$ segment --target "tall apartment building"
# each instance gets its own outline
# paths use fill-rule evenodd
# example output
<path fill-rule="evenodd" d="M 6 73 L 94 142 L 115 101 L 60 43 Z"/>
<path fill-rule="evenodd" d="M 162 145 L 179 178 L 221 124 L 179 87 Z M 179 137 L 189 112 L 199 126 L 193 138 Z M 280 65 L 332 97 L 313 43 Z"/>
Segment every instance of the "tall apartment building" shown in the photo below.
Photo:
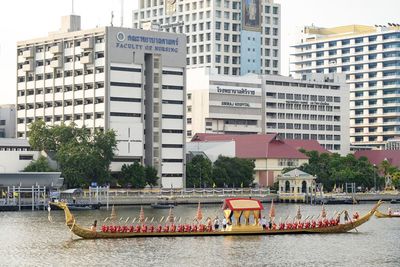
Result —
<path fill-rule="evenodd" d="M 249 74 L 241 77 L 221 75 L 203 69 L 187 70 L 187 137 L 188 141 L 197 133 L 240 134 L 265 133 L 278 133 L 279 137 L 283 139 L 316 140 L 328 150 L 346 155 L 349 151 L 349 97 L 344 75 L 331 74 L 321 75 L 306 75 L 302 80 L 276 75 L 260 75 Z"/>
<path fill-rule="evenodd" d="M 347 82 L 349 86 L 350 102 L 350 142 L 356 146 L 373 146 L 382 148 L 387 140 L 400 135 L 400 25 L 390 23 L 389 26 L 374 25 L 375 27 L 370 26 L 354 25 L 330 28 L 305 27 L 303 37 L 300 43 L 293 46 L 294 50 L 291 71 L 296 77 L 300 77 L 305 73 L 345 73 Z"/>
<path fill-rule="evenodd" d="M 87 30 L 80 30 L 80 16 L 68 16 L 63 18 L 61 31 L 53 33 L 47 37 L 18 42 L 17 49 L 17 137 L 22 138 L 28 136 L 29 124 L 35 120 L 42 119 L 49 125 L 74 122 L 78 126 L 101 130 L 114 129 L 117 134 L 118 148 L 117 155 L 112 164 L 112 170 L 117 171 L 123 164 L 135 161 L 157 167 L 162 187 L 184 187 L 184 182 L 185 100 L 186 90 L 185 86 L 186 40 L 185 35 L 114 27 L 103 27 Z"/>
<path fill-rule="evenodd" d="M 6 104 L 8 105 L 0 105 L 0 138 L 15 138 L 16 122 L 16 112 L 15 105 L 11 104 Z"/>
<path fill-rule="evenodd" d="M 158 24 L 162 31 L 184 33 L 187 37 L 187 68 L 196 68 L 207 67 L 217 69 L 219 74 L 232 75 L 243 75 L 248 73 L 267 74 L 280 74 L 280 61 L 281 6 L 272 0 L 180 0 L 176 1 L 164 0 L 139 0 L 139 10 L 133 11 L 133 28 L 141 28 L 148 23 Z"/>

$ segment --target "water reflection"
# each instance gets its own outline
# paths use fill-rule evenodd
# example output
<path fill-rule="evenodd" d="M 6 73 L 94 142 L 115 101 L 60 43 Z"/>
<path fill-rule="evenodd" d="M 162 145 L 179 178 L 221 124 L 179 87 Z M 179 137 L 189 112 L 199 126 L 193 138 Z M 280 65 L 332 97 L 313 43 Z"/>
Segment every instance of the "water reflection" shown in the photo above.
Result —
<path fill-rule="evenodd" d="M 345 234 L 319 235 L 242 236 L 210 237 L 175 237 L 104 240 L 84 240 L 72 235 L 65 225 L 64 214 L 60 211 L 52 211 L 51 215 L 54 223 L 49 223 L 47 212 L 37 212 L 26 211 L 18 212 L 0 213 L 0 245 L 1 265 L 28 265 L 32 266 L 55 265 L 68 266 L 72 265 L 87 266 L 109 265 L 122 266 L 130 265 L 141 266 L 228 266 L 354 266 L 358 265 L 373 266 L 398 266 L 400 243 L 398 239 L 400 235 L 400 220 L 392 219 L 374 219 L 360 227 L 357 232 Z M 111 211 L 103 210 L 96 211 L 83 211 L 75 212 L 77 223 L 88 228 L 95 218 L 101 224 Z M 174 210 L 174 215 L 189 222 L 195 217 L 197 205 L 190 206 L 177 206 Z M 371 208 L 372 204 L 351 206 L 327 206 L 328 214 L 333 214 L 335 210 L 349 209 L 350 215 L 355 209 L 363 214 Z M 139 216 L 140 207 L 117 207 L 117 217 L 130 218 L 129 223 L 135 217 Z M 293 218 L 297 209 L 296 205 L 276 204 L 277 217 L 285 218 L 289 213 Z M 145 216 L 150 218 L 155 216 L 155 220 L 168 215 L 168 210 L 156 210 L 149 207 L 144 207 Z M 203 206 L 203 217 L 222 216 L 220 206 Z M 319 214 L 321 206 L 300 206 L 304 215 Z M 399 209 L 400 205 L 391 205 L 395 209 Z"/>

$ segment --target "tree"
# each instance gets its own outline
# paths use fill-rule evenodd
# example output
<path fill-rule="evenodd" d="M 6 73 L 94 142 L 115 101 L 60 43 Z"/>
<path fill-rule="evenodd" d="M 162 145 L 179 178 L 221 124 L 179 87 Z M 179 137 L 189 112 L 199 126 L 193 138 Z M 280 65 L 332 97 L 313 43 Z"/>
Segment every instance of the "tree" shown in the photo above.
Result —
<path fill-rule="evenodd" d="M 96 130 L 92 132 L 86 128 L 78 128 L 73 124 L 68 126 L 63 124 L 52 126 L 46 126 L 43 121 L 39 120 L 30 125 L 30 131 L 29 140 L 30 144 L 33 149 L 55 152 L 55 158 L 59 165 L 67 187 L 86 186 L 92 182 L 103 183 L 110 180 L 110 173 L 109 168 L 117 145 L 115 132 L 111 129 L 104 132 Z"/>
<path fill-rule="evenodd" d="M 157 169 L 156 169 L 152 166 L 146 166 L 145 169 L 145 180 L 146 184 L 150 186 L 150 187 L 155 186 L 156 186 L 159 179 L 159 177 L 157 175 Z"/>
<path fill-rule="evenodd" d="M 121 169 L 121 182 L 125 188 L 131 186 L 134 188 L 144 188 L 146 184 L 145 177 L 145 168 L 137 162 L 134 163 L 130 165 L 124 164 Z"/>
<path fill-rule="evenodd" d="M 369 163 L 368 159 L 364 157 L 356 158 L 351 154 L 345 156 L 341 156 L 336 153 L 331 154 L 325 153 L 320 154 L 316 151 L 311 151 L 299 150 L 309 157 L 309 162 L 299 167 L 301 170 L 317 177 L 317 182 L 322 183 L 327 190 L 331 190 L 335 184 L 338 186 L 347 183 L 356 183 L 357 186 L 361 186 L 366 188 L 370 188 L 374 186 L 374 179 L 377 173 L 372 164 Z"/>
<path fill-rule="evenodd" d="M 36 160 L 34 160 L 22 171 L 27 172 L 54 172 L 55 170 L 50 167 L 48 161 L 45 156 L 41 156 Z"/>
<path fill-rule="evenodd" d="M 226 178 L 224 184 L 233 186 L 238 187 L 243 185 L 243 187 L 247 187 L 251 186 L 254 180 L 253 173 L 254 175 L 254 170 L 255 166 L 253 161 L 246 159 L 234 158 L 219 156 L 217 160 L 214 163 L 214 168 L 218 170 L 218 172 L 225 176 L 226 172 Z M 219 186 L 221 186 L 221 180 L 214 176 L 216 184 L 218 183 Z"/>
<path fill-rule="evenodd" d="M 212 165 L 211 161 L 207 158 L 206 158 L 201 155 L 197 155 L 193 157 L 191 161 L 187 163 L 186 168 L 186 181 L 187 187 L 203 187 L 205 183 L 207 186 L 212 186 L 213 182 L 211 174 L 212 174 Z"/>

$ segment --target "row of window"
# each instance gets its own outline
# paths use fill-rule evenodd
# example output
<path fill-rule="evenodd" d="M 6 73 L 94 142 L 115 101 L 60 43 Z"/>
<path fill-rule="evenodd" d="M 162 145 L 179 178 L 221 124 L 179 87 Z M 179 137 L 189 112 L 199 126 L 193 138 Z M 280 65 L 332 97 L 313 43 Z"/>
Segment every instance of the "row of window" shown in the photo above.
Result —
<path fill-rule="evenodd" d="M 340 135 L 329 135 L 319 134 L 315 134 L 287 133 L 278 133 L 278 136 L 282 138 L 283 139 L 289 139 L 316 140 L 338 141 L 342 140 Z M 340 146 L 339 144 L 339 148 L 335 149 L 336 150 L 340 150 Z"/>
<path fill-rule="evenodd" d="M 70 85 L 59 86 L 51 87 L 40 88 L 32 89 L 18 90 L 17 93 L 18 96 L 31 95 L 37 95 L 54 93 L 58 93 L 75 91 L 86 90 L 99 89 L 104 88 L 104 83 L 102 82 L 97 82 L 95 83 L 75 84 L 74 86 Z"/>
<path fill-rule="evenodd" d="M 87 113 L 73 114 L 75 115 L 69 114 L 61 115 L 49 116 L 39 117 L 33 118 L 35 117 L 18 118 L 17 121 L 18 124 L 27 124 L 31 123 L 36 120 L 43 120 L 46 122 L 52 122 L 76 120 L 82 120 L 99 119 L 103 119 L 104 117 L 104 113 L 102 112 L 98 112 L 100 113 Z"/>
<path fill-rule="evenodd" d="M 60 107 L 64 106 L 65 107 L 72 106 L 76 106 L 85 104 L 86 105 L 93 104 L 97 104 L 104 103 L 104 97 L 96 97 L 95 99 L 91 98 L 67 100 L 61 101 L 63 100 L 57 101 L 51 101 L 31 103 L 19 104 L 17 106 L 17 110 L 21 110 L 28 109 L 26 110 L 42 108 L 56 107 Z"/>
<path fill-rule="evenodd" d="M 332 96 L 316 95 L 296 94 L 288 93 L 284 93 L 266 92 L 266 94 L 267 98 L 280 99 L 296 100 L 303 101 L 307 101 L 312 100 L 310 101 L 331 102 L 340 103 L 341 99 L 340 97 L 336 96 Z"/>
<path fill-rule="evenodd" d="M 363 37 L 359 37 L 351 39 L 346 39 L 338 41 L 333 41 L 317 43 L 316 46 L 317 49 L 322 49 L 328 47 L 335 47 L 339 45 L 340 44 L 343 46 L 347 46 L 352 44 L 363 44 L 364 42 L 368 43 L 375 42 L 378 40 L 378 35 L 372 35 L 374 36 Z M 400 33 L 396 32 L 398 33 L 393 33 L 383 34 L 381 39 L 385 40 L 400 39 Z M 307 46 L 302 46 L 303 50 L 310 50 L 312 49 L 312 45 L 305 45 Z"/>
<path fill-rule="evenodd" d="M 266 115 L 267 119 L 287 119 L 302 120 L 323 121 L 331 121 L 340 122 L 341 118 L 340 116 L 325 115 L 307 114 L 279 113 L 267 112 Z"/>
<path fill-rule="evenodd" d="M 341 129 L 340 125 L 335 125 L 315 124 L 310 124 L 290 123 L 280 123 L 268 122 L 267 124 L 266 122 L 267 129 L 288 129 L 293 130 L 291 129 L 302 130 L 309 130 L 316 131 L 314 130 L 325 131 L 341 131 Z"/>
<path fill-rule="evenodd" d="M 58 43 L 54 43 L 50 44 L 38 45 L 34 47 L 26 47 L 18 49 L 17 54 L 18 52 L 18 56 L 22 56 L 24 51 L 26 51 L 33 48 L 34 53 L 35 52 L 38 53 L 50 51 L 52 47 L 58 46 Z M 79 47 L 80 47 L 81 43 L 84 42 L 89 41 L 90 38 L 93 38 L 91 37 L 83 38 L 82 38 L 75 40 L 67 40 L 62 42 L 64 48 Z M 95 43 L 104 43 L 104 36 L 96 36 L 94 40 Z"/>
<path fill-rule="evenodd" d="M 311 104 L 313 105 L 305 104 L 280 103 L 270 102 L 266 102 L 266 108 L 273 109 L 301 110 L 321 111 L 336 112 L 340 112 L 340 106 L 332 106 L 321 104 L 322 105 Z"/>

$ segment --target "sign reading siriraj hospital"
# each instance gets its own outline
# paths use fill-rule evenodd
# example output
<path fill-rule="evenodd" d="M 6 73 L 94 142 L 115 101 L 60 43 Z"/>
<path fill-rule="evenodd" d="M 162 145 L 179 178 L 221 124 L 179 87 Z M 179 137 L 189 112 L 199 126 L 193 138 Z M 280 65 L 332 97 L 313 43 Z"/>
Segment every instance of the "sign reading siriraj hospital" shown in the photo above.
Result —
<path fill-rule="evenodd" d="M 210 92 L 214 93 L 225 94 L 235 95 L 250 96 L 260 96 L 261 94 L 261 88 L 252 88 L 236 87 L 222 86 L 219 85 L 215 86 L 211 86 L 210 88 Z"/>
<path fill-rule="evenodd" d="M 261 31 L 261 7 L 260 0 L 242 0 L 242 22 L 243 28 L 244 30 L 257 31 Z"/>

